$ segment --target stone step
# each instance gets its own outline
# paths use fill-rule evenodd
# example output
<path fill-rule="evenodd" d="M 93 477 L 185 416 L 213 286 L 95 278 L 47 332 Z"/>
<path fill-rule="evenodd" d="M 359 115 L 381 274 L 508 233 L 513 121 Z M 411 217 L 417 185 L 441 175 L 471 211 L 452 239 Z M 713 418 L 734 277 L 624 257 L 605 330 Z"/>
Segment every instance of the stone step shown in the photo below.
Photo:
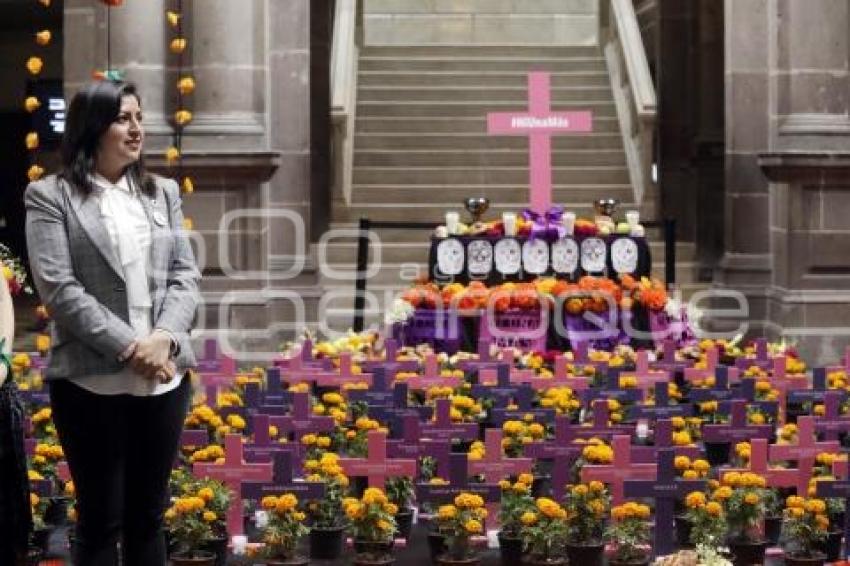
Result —
<path fill-rule="evenodd" d="M 427 238 L 419 242 L 400 242 L 382 239 L 372 242 L 369 248 L 369 260 L 393 263 L 401 263 L 408 261 L 423 263 L 427 263 L 430 246 L 430 242 Z M 351 264 L 355 262 L 357 251 L 357 243 L 353 241 L 341 241 L 335 240 L 327 245 L 323 253 L 325 261 L 330 265 L 341 264 Z M 695 245 L 690 242 L 677 242 L 676 247 L 677 262 L 693 262 L 695 255 Z M 663 261 L 665 252 L 664 242 L 659 241 L 650 241 L 651 256 L 657 261 Z M 376 231 L 376 237 L 380 238 L 381 231 Z M 375 247 L 380 248 L 380 252 L 376 253 Z"/>
<path fill-rule="evenodd" d="M 447 150 L 502 150 L 511 149 L 528 151 L 528 138 L 516 136 L 493 136 L 477 133 L 438 133 L 432 134 L 424 133 L 416 135 L 381 133 L 357 133 L 354 142 L 355 152 L 365 149 L 413 149 L 424 150 L 428 149 Z M 586 134 L 557 136 L 552 138 L 551 145 L 553 151 L 563 150 L 567 151 L 581 149 L 623 149 L 622 136 L 618 131 Z"/>
<path fill-rule="evenodd" d="M 418 203 L 357 203 L 347 207 L 338 201 L 334 201 L 331 222 L 357 223 L 362 216 L 373 220 L 392 221 L 410 221 L 443 223 L 447 211 L 455 210 L 461 212 L 463 217 L 468 216 L 459 202 L 439 203 L 429 203 L 425 205 Z M 499 218 L 503 212 L 515 212 L 524 208 L 527 202 L 525 193 L 517 193 L 517 202 L 491 203 L 489 211 L 485 218 Z M 593 218 L 592 206 L 583 202 L 572 203 L 560 203 L 568 210 L 576 212 L 577 216 Z M 637 207 L 634 203 L 626 203 L 621 205 L 621 210 L 640 210 L 642 219 L 649 220 L 653 219 L 655 205 L 645 204 Z"/>
<path fill-rule="evenodd" d="M 484 71 L 513 72 L 545 71 L 556 72 L 607 72 L 605 60 L 601 57 L 525 57 L 519 56 L 497 57 L 456 57 L 426 56 L 396 57 L 375 55 L 377 56 L 360 56 L 359 61 L 359 71 L 429 71 L 480 72 Z"/>
<path fill-rule="evenodd" d="M 499 13 L 510 14 L 514 13 L 569 14 L 595 14 L 598 10 L 598 0 L 369 0 L 365 5 L 364 14 L 401 14 L 452 13 L 494 14 Z"/>
<path fill-rule="evenodd" d="M 359 103 L 390 101 L 425 102 L 436 101 L 450 101 L 457 102 L 466 101 L 477 102 L 483 100 L 498 100 L 502 102 L 514 101 L 520 104 L 528 104 L 528 86 L 507 87 L 471 86 L 418 86 L 383 87 L 358 87 L 357 99 Z M 576 86 L 574 87 L 554 87 L 550 89 L 552 106 L 557 107 L 564 104 L 580 104 L 586 101 L 613 100 L 613 94 L 609 86 Z"/>
<path fill-rule="evenodd" d="M 370 276 L 367 280 L 368 285 L 387 285 L 408 286 L 425 276 L 428 269 L 426 263 L 413 261 L 397 263 L 383 262 L 379 265 L 372 266 Z M 320 274 L 319 281 L 320 286 L 324 288 L 354 288 L 353 275 L 356 271 L 356 263 L 339 263 L 331 267 L 340 274 L 345 273 L 351 277 L 335 277 L 327 270 Z M 697 263 L 681 261 L 676 264 L 676 280 L 682 284 L 696 282 Z M 653 262 L 652 276 L 663 280 L 665 272 L 664 261 L 658 260 Z"/>
<path fill-rule="evenodd" d="M 461 116 L 482 118 L 491 112 L 514 112 L 521 111 L 523 107 L 518 102 L 512 101 L 435 101 L 428 102 L 396 100 L 398 101 L 359 101 L 356 110 L 358 116 L 390 117 L 394 116 L 403 117 L 448 117 Z M 585 101 L 559 105 L 558 111 L 585 110 L 593 112 L 594 116 L 605 117 L 616 117 L 616 110 L 613 100 Z"/>
<path fill-rule="evenodd" d="M 528 196 L 527 184 L 461 184 L 451 183 L 443 185 L 383 184 L 363 185 L 354 185 L 352 195 L 354 203 L 410 203 L 429 204 L 436 201 L 459 203 L 468 196 L 483 196 L 489 198 L 492 205 L 496 203 L 514 203 Z M 633 197 L 632 187 L 627 184 L 564 184 L 553 187 L 552 199 L 556 202 L 581 202 L 590 203 L 599 198 L 614 198 L 623 202 L 629 202 Z"/>
<path fill-rule="evenodd" d="M 358 71 L 358 85 L 362 87 L 425 86 L 516 87 L 527 87 L 528 71 L 510 72 L 486 71 L 478 72 L 470 70 L 461 72 L 446 70 L 448 71 L 396 71 L 392 72 L 380 71 Z M 611 86 L 608 72 L 599 71 L 577 72 L 558 72 L 550 74 L 550 87 Z"/>
<path fill-rule="evenodd" d="M 443 167 L 355 167 L 352 181 L 354 185 L 367 184 L 398 185 L 405 184 L 411 186 L 452 184 L 456 185 L 477 184 L 496 184 L 517 185 L 528 182 L 529 174 L 527 167 Z M 552 182 L 559 184 L 628 184 L 630 180 L 627 167 L 603 166 L 599 167 L 587 166 L 552 167 Z"/>
<path fill-rule="evenodd" d="M 475 133 L 483 135 L 487 133 L 487 121 L 485 116 L 471 117 L 384 117 L 380 118 L 365 116 L 358 116 L 355 123 L 356 133 L 391 133 L 395 134 L 406 133 L 416 136 L 423 133 L 463 133 L 470 134 Z M 594 116 L 592 123 L 593 133 L 619 133 L 620 129 L 618 119 L 614 117 L 604 117 Z"/>
<path fill-rule="evenodd" d="M 434 166 L 503 166 L 528 167 L 529 161 L 528 150 L 516 149 L 494 150 L 373 150 L 357 149 L 354 155 L 354 166 L 404 166 L 411 167 Z M 604 150 L 579 150 L 561 150 L 552 152 L 551 161 L 554 167 L 575 166 L 596 166 L 603 165 L 625 167 L 625 157 L 623 151 L 618 149 Z"/>
<path fill-rule="evenodd" d="M 447 45 L 403 45 L 381 46 L 366 45 L 360 48 L 360 57 L 382 57 L 403 59 L 418 57 L 438 57 L 447 59 L 458 58 L 539 58 L 558 58 L 562 59 L 579 58 L 602 58 L 601 49 L 597 46 L 550 46 L 528 45 L 492 45 L 486 46 L 465 44 Z"/>

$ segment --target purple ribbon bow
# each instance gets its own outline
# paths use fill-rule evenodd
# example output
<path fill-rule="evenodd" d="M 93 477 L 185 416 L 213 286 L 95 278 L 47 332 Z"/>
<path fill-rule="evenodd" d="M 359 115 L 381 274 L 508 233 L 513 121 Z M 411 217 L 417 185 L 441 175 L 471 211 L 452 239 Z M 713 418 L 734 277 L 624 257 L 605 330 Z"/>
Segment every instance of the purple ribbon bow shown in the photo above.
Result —
<path fill-rule="evenodd" d="M 562 222 L 564 211 L 563 207 L 559 206 L 553 206 L 542 214 L 530 209 L 526 209 L 522 211 L 521 215 L 524 220 L 533 222 L 530 239 L 539 238 L 549 240 L 557 240 L 563 238 L 566 234 L 566 230 Z"/>

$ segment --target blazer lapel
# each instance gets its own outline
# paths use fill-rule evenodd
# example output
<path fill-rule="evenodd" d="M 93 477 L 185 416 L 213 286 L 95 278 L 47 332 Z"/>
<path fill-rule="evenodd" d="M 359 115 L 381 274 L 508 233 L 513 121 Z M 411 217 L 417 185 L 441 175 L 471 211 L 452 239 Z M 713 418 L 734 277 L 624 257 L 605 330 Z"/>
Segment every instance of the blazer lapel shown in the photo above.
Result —
<path fill-rule="evenodd" d="M 157 185 L 156 195 L 153 199 L 143 192 L 139 197 L 151 228 L 151 236 L 150 259 L 154 274 L 166 273 L 167 266 L 165 263 L 167 256 L 163 257 L 163 251 L 168 252 L 168 232 L 161 223 L 166 216 L 163 215 L 162 210 L 165 197 L 161 188 Z"/>
<path fill-rule="evenodd" d="M 71 203 L 83 229 L 94 246 L 113 270 L 123 281 L 124 277 L 123 269 L 112 245 L 108 232 L 101 216 L 98 199 L 92 194 L 86 195 L 80 190 L 70 185 L 66 185 Z"/>

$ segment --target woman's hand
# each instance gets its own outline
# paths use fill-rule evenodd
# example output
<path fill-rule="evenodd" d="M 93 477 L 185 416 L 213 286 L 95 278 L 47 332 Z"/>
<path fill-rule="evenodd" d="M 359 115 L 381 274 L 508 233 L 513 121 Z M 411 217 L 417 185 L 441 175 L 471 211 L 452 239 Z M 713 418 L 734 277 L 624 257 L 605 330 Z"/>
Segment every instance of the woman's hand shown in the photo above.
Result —
<path fill-rule="evenodd" d="M 174 363 L 170 361 L 171 339 L 169 334 L 161 331 L 154 331 L 147 337 L 138 341 L 135 351 L 129 361 L 133 370 L 149 379 L 155 379 L 163 383 L 170 381 L 176 371 Z"/>

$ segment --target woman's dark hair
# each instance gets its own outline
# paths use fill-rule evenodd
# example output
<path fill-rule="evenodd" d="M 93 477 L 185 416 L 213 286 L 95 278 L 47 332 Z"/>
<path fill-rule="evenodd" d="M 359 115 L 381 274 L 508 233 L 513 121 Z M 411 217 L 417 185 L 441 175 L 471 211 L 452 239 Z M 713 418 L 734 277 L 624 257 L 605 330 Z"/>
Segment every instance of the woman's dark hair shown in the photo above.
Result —
<path fill-rule="evenodd" d="M 96 151 L 99 139 L 117 118 L 120 112 L 122 97 L 133 96 L 141 103 L 136 87 L 131 83 L 107 80 L 90 82 L 74 95 L 69 106 L 61 150 L 63 169 L 60 176 L 81 188 L 86 193 L 90 193 L 92 189 L 90 177 L 94 172 Z M 151 196 L 155 191 L 154 181 L 145 171 L 143 161 L 140 155 L 140 159 L 129 166 L 127 171 L 135 185 Z"/>

